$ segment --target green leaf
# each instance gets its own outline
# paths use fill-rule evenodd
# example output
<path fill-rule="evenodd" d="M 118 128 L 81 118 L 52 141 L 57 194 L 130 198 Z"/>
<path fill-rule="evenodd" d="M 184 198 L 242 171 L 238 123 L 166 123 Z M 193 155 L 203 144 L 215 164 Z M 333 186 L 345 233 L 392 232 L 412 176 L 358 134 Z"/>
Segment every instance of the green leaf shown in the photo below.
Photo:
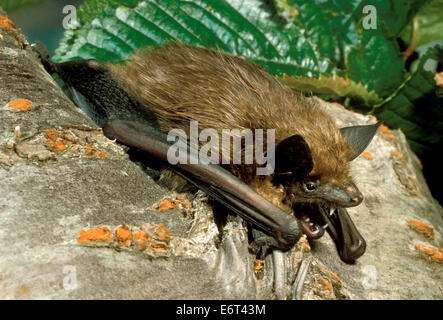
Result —
<path fill-rule="evenodd" d="M 373 4 L 377 9 L 378 19 L 385 28 L 385 30 L 390 38 L 398 37 L 401 31 L 407 26 L 414 16 L 418 13 L 419 9 L 425 6 L 430 3 L 430 0 L 420 0 L 422 1 L 406 0 L 399 1 L 394 0 L 390 1 L 378 0 L 374 0 L 372 1 L 368 1 L 369 4 Z"/>
<path fill-rule="evenodd" d="M 345 71 L 344 76 L 358 83 L 362 83 L 369 92 L 375 90 L 379 96 L 387 97 L 405 80 L 405 74 L 403 57 L 396 42 L 396 37 L 408 22 L 416 13 L 422 5 L 429 1 L 406 0 L 402 1 L 390 0 L 363 0 L 352 1 L 344 0 L 329 1 L 317 0 L 310 1 L 300 0 L 287 0 L 287 5 L 297 10 L 298 14 L 293 22 L 302 26 L 311 41 L 319 52 L 321 56 L 329 58 L 340 69 Z M 370 12 L 374 11 L 376 29 L 365 29 L 363 23 L 366 16 L 363 9 L 370 5 Z"/>
<path fill-rule="evenodd" d="M 61 61 L 83 58 L 95 58 L 102 61 L 118 61 L 128 59 L 133 51 L 142 47 L 156 45 L 175 40 L 209 48 L 216 48 L 233 55 L 243 55 L 252 61 L 260 65 L 267 71 L 275 75 L 298 74 L 310 77 L 318 77 L 322 73 L 330 75 L 340 71 L 327 59 L 323 58 L 306 36 L 304 30 L 299 26 L 286 24 L 272 14 L 272 8 L 266 7 L 263 0 L 190 0 L 186 1 L 166 0 L 159 1 L 151 0 L 139 1 L 136 6 L 128 6 L 126 1 L 115 1 L 109 2 L 101 0 L 95 1 L 89 0 L 77 10 L 81 27 L 74 31 L 66 34 L 53 59 Z"/>
<path fill-rule="evenodd" d="M 0 0 L 0 7 L 7 12 L 11 13 L 12 12 L 16 10 L 26 6 L 40 3 L 44 1 L 45 0 Z"/>
<path fill-rule="evenodd" d="M 320 75 L 330 78 L 337 75 L 363 85 L 367 92 L 375 91 L 378 96 L 387 97 L 405 80 L 404 61 L 397 45 L 395 37 L 424 2 L 419 0 L 405 0 L 401 2 L 394 0 L 359 0 L 355 1 L 339 0 L 329 2 L 322 0 L 274 0 L 273 7 L 264 0 L 111 0 L 87 0 L 78 11 L 80 28 L 72 32 L 66 32 L 54 59 L 61 61 L 83 58 L 91 58 L 114 62 L 129 59 L 132 52 L 142 47 L 158 45 L 170 41 L 180 41 L 209 48 L 218 48 L 227 53 L 235 55 L 243 55 L 274 75 L 319 79 Z M 362 10 L 369 4 L 376 8 L 376 30 L 365 30 L 362 25 L 365 15 Z M 366 97 L 358 100 L 367 103 L 375 100 Z"/>
<path fill-rule="evenodd" d="M 441 143 L 443 135 L 443 99 L 436 96 L 436 91 L 435 72 L 438 63 L 443 64 L 443 45 L 428 49 L 426 53 L 420 58 L 417 69 L 400 88 L 392 98 L 387 100 L 384 104 L 375 108 L 374 113 L 377 117 L 383 120 L 389 126 L 395 128 L 401 128 L 407 137 L 413 150 L 419 155 L 432 150 L 432 148 Z"/>
<path fill-rule="evenodd" d="M 443 40 L 443 0 L 434 0 L 428 5 L 422 7 L 418 14 L 419 27 L 418 32 L 417 47 L 425 45 L 435 41 Z M 402 40 L 406 43 L 410 43 L 411 39 L 411 23 L 409 23 L 401 33 Z"/>
<path fill-rule="evenodd" d="M 358 45 L 356 29 L 356 24 L 353 17 L 361 1 L 340 1 L 329 2 L 318 0 L 311 1 L 295 0 L 287 0 L 287 5 L 295 9 L 299 13 L 293 21 L 302 27 L 311 41 L 318 49 L 321 55 L 329 58 L 339 67 L 344 69 L 344 49 L 346 45 Z M 277 3 L 281 0 L 275 0 Z"/>
<path fill-rule="evenodd" d="M 387 41 L 385 36 L 375 30 L 365 30 L 359 29 L 359 46 L 350 48 L 349 52 L 346 58 L 346 65 L 348 72 L 348 76 L 353 80 L 364 84 L 368 91 L 376 91 L 380 96 L 385 97 L 389 96 L 405 79 L 404 61 L 403 56 L 399 51 L 398 44 L 394 41 Z"/>
<path fill-rule="evenodd" d="M 363 105 L 372 105 L 380 103 L 383 101 L 374 91 L 369 92 L 361 83 L 356 83 L 355 81 L 337 76 L 327 78 L 322 75 L 318 79 L 314 78 L 294 77 L 286 76 L 282 78 L 278 78 L 280 81 L 292 89 L 304 92 L 315 92 L 321 95 L 345 97 L 350 97 L 355 101 Z"/>

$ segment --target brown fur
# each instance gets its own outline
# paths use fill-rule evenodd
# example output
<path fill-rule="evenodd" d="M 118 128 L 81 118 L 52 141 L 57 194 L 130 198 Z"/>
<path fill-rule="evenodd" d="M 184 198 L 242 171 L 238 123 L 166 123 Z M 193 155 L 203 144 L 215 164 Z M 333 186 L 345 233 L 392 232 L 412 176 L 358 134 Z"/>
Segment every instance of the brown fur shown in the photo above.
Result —
<path fill-rule="evenodd" d="M 182 129 L 188 132 L 190 119 L 198 121 L 200 130 L 207 128 L 215 128 L 221 134 L 221 129 L 275 129 L 276 144 L 289 135 L 300 134 L 311 148 L 314 164 L 310 177 L 325 182 L 342 185 L 349 181 L 349 167 L 348 160 L 353 151 L 343 138 L 331 117 L 326 114 L 314 99 L 309 99 L 292 91 L 258 67 L 238 57 L 231 56 L 218 52 L 182 44 L 170 44 L 161 48 L 142 51 L 134 55 L 132 60 L 124 66 L 109 66 L 114 78 L 132 95 L 158 115 L 161 128 L 166 132 L 175 128 Z M 236 175 L 273 203 L 286 210 L 285 198 L 286 193 L 272 184 L 269 177 L 255 176 L 255 166 L 226 166 Z"/>

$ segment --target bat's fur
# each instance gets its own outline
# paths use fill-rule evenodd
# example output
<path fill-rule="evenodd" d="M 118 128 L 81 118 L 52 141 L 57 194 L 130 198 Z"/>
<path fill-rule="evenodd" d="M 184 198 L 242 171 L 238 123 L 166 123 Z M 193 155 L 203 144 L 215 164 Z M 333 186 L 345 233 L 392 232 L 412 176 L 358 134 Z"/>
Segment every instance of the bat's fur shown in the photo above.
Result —
<path fill-rule="evenodd" d="M 166 132 L 172 129 L 182 129 L 189 133 L 190 120 L 198 121 L 199 129 L 214 128 L 221 134 L 221 129 L 275 129 L 276 146 L 282 139 L 294 134 L 299 134 L 305 139 L 311 149 L 314 166 L 307 180 L 311 179 L 344 187 L 349 181 L 349 160 L 354 151 L 345 140 L 331 117 L 326 114 L 314 99 L 309 99 L 292 91 L 263 70 L 239 57 L 230 56 L 219 52 L 182 44 L 170 44 L 161 48 L 142 51 L 135 54 L 132 60 L 123 66 L 113 65 L 108 66 L 113 76 L 130 94 L 157 114 L 161 128 Z M 291 191 L 274 184 L 269 176 L 256 176 L 256 165 L 230 165 L 226 167 L 260 194 L 284 210 L 292 212 L 286 205 L 288 196 L 297 195 L 297 186 L 292 186 Z"/>

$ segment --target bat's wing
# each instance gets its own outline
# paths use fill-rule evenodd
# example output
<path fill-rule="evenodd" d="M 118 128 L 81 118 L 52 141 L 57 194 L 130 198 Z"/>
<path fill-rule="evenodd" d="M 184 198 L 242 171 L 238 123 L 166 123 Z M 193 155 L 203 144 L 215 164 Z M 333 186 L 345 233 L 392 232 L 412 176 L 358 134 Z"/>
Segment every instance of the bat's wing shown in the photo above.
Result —
<path fill-rule="evenodd" d="M 187 163 L 171 165 L 172 169 L 178 174 L 245 219 L 258 228 L 271 235 L 277 240 L 276 246 L 280 248 L 289 248 L 298 240 L 302 233 L 295 218 L 289 215 L 259 195 L 251 188 L 228 171 L 217 165 L 211 164 L 190 164 L 188 163 L 204 162 L 208 159 L 202 159 L 202 155 L 178 139 L 173 146 L 180 148 L 189 155 Z M 134 121 L 120 120 L 111 120 L 103 127 L 106 137 L 114 138 L 126 145 L 134 147 L 144 151 L 148 154 L 168 163 L 167 154 L 171 145 L 167 140 L 166 135 L 151 127 L 147 127 L 146 124 Z"/>
<path fill-rule="evenodd" d="M 33 46 L 39 55 L 46 70 L 50 73 L 57 73 L 67 86 L 75 103 L 100 126 L 103 127 L 105 135 L 131 147 L 137 148 L 158 159 L 170 165 L 167 158 L 168 151 L 172 144 L 167 141 L 167 137 L 159 128 L 155 116 L 147 107 L 142 105 L 125 91 L 111 76 L 106 67 L 95 60 L 83 60 L 60 63 L 52 62 L 45 50 L 43 45 L 37 44 Z M 289 249 L 301 236 L 302 232 L 295 217 L 289 215 L 262 197 L 247 185 L 222 167 L 214 164 L 178 164 L 170 166 L 174 171 L 246 220 L 273 237 L 276 241 L 275 246 L 282 249 Z M 183 141 L 179 147 L 188 152 L 190 157 L 198 157 L 198 151 L 188 147 Z M 200 155 L 200 163 L 210 163 L 202 161 Z"/>

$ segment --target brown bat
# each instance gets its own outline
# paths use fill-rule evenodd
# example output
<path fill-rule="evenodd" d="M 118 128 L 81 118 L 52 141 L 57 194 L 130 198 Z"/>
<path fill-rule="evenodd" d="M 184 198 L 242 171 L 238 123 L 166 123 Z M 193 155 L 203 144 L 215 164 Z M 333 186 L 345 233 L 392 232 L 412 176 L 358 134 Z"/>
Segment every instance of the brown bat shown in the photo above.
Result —
<path fill-rule="evenodd" d="M 73 99 L 104 131 L 105 135 L 131 147 L 145 151 L 151 156 L 164 161 L 175 174 L 208 193 L 213 198 L 244 218 L 255 227 L 272 237 L 261 243 L 266 247 L 288 249 L 298 240 L 303 231 L 311 239 L 318 239 L 327 231 L 333 239 L 342 260 L 350 264 L 364 253 L 366 244 L 344 208 L 359 205 L 364 198 L 349 175 L 349 162 L 360 154 L 372 140 L 380 123 L 372 125 L 337 128 L 333 120 L 316 102 L 292 91 L 261 69 L 242 58 L 188 45 L 175 43 L 158 48 L 139 51 L 127 64 L 105 66 L 94 60 L 87 60 L 53 63 L 41 47 L 36 47 L 48 73 L 57 73 L 70 90 Z M 168 141 L 166 133 L 178 129 L 190 136 L 190 121 L 197 121 L 199 132 L 212 127 L 221 137 L 225 129 L 275 129 L 275 149 L 271 174 L 257 175 L 259 164 L 255 151 L 252 164 L 212 164 L 168 163 L 168 151 L 172 145 L 188 153 L 189 159 L 202 160 L 199 150 L 203 145 L 177 139 L 174 144 Z M 232 158 L 232 143 L 222 146 L 217 145 L 213 151 L 221 158 Z M 242 151 L 246 151 L 248 145 L 242 144 Z M 267 145 L 267 135 L 262 141 Z"/>

